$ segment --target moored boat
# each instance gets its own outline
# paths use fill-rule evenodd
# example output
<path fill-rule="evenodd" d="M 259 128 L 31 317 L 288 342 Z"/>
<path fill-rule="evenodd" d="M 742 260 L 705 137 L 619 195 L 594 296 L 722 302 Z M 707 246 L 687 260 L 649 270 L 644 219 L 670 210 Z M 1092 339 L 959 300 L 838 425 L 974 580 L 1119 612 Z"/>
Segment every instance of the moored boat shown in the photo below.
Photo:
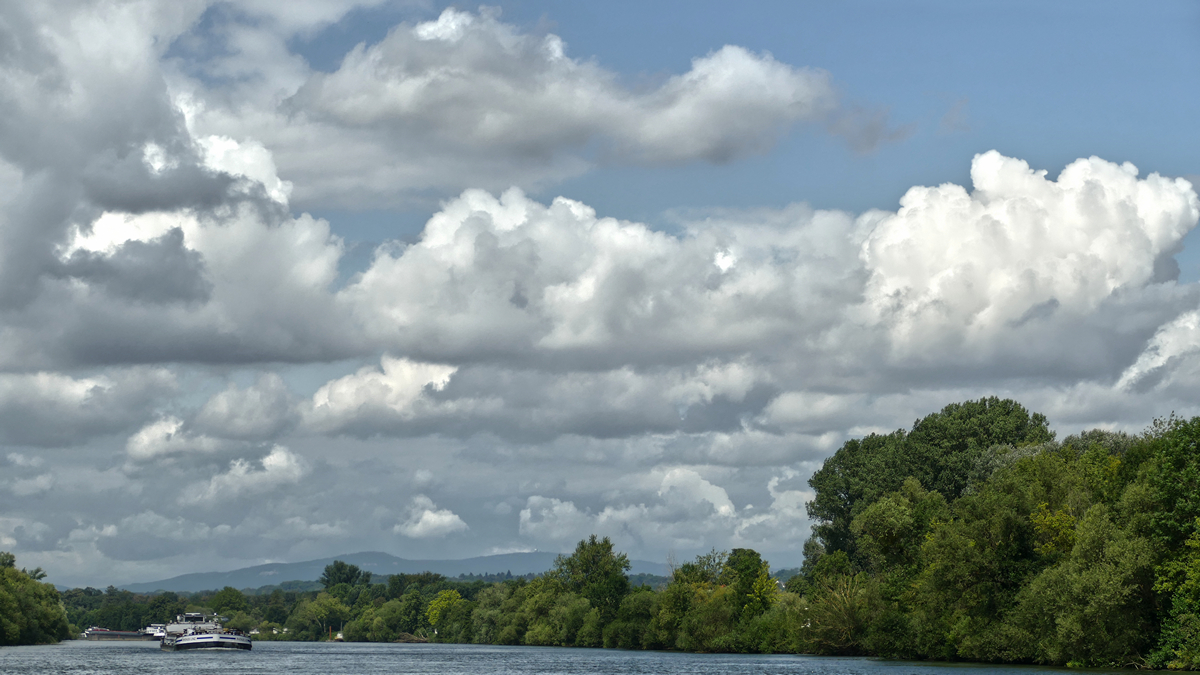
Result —
<path fill-rule="evenodd" d="M 160 648 L 165 651 L 206 650 L 252 650 L 252 640 L 240 631 L 223 628 L 220 617 L 198 613 L 186 613 L 177 616 L 175 621 L 166 625 Z"/>
<path fill-rule="evenodd" d="M 135 641 L 152 640 L 157 639 L 152 635 L 148 635 L 141 631 L 128 631 L 112 630 L 100 627 L 91 627 L 82 633 L 82 638 L 91 641 Z"/>

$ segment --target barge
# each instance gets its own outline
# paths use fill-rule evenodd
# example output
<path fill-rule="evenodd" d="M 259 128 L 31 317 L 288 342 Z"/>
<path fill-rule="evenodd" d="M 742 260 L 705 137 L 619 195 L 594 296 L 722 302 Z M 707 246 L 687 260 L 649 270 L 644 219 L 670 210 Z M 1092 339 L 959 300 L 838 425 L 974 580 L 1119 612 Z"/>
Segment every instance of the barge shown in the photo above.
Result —
<path fill-rule="evenodd" d="M 175 621 L 166 625 L 160 647 L 163 651 L 216 650 L 235 651 L 252 649 L 252 642 L 249 636 L 237 630 L 224 629 L 221 617 L 199 613 L 186 613 L 177 616 Z"/>

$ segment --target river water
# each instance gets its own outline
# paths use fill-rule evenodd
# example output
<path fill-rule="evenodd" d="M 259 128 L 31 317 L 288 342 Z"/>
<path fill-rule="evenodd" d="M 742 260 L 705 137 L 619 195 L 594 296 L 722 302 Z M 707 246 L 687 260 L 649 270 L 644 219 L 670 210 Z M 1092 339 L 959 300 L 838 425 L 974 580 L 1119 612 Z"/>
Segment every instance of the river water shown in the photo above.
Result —
<path fill-rule="evenodd" d="M 358 675 L 406 674 L 435 675 L 673 675 L 677 674 L 730 675 L 1061 675 L 1067 671 L 1049 668 L 898 662 L 872 659 L 783 655 L 722 655 L 583 649 L 427 644 L 256 642 L 252 651 L 225 653 L 197 652 L 162 652 L 156 642 L 112 643 L 73 641 L 52 646 L 0 647 L 0 675 L 45 675 L 49 674 L 94 675 L 118 674 L 177 675 L 217 674 Z"/>

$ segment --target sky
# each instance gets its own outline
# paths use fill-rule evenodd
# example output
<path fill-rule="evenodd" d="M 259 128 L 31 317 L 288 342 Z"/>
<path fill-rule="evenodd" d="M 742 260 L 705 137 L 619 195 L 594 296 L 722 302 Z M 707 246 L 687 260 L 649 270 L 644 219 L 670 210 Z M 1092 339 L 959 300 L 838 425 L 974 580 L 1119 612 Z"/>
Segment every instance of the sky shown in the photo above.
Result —
<path fill-rule="evenodd" d="M 121 584 L 375 549 L 415 560 L 568 549 L 594 532 L 638 560 L 685 559 L 714 548 L 754 547 L 778 568 L 798 565 L 808 532 L 809 475 L 847 439 L 902 428 L 952 402 L 1000 395 L 1046 415 L 1061 438 L 1093 427 L 1141 433 L 1155 417 L 1200 415 L 1200 124 L 1200 5 L 1190 2 L 579 2 L 519 0 L 484 6 L 396 0 L 96 0 L 0 3 L 0 547 L 64 586 Z"/>

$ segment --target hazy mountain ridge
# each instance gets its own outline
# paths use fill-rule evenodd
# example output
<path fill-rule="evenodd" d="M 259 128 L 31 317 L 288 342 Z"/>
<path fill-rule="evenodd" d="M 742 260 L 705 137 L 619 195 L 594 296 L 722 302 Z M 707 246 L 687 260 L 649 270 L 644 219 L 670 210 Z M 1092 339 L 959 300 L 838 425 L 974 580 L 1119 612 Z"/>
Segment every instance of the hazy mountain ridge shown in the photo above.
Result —
<path fill-rule="evenodd" d="M 463 574 L 492 574 L 510 572 L 514 575 L 541 573 L 553 567 L 557 553 L 536 551 L 483 556 L 457 560 L 411 560 L 380 552 L 362 552 L 294 563 L 271 563 L 222 572 L 191 573 L 157 581 L 121 585 L 122 589 L 141 593 L 157 591 L 191 592 L 218 589 L 228 586 L 240 589 L 261 587 L 288 581 L 318 579 L 326 566 L 338 559 L 354 565 L 379 577 L 402 573 L 411 574 L 430 571 L 450 577 L 456 577 Z M 632 560 L 629 574 L 651 574 L 663 576 L 667 575 L 667 566 L 663 563 Z"/>

